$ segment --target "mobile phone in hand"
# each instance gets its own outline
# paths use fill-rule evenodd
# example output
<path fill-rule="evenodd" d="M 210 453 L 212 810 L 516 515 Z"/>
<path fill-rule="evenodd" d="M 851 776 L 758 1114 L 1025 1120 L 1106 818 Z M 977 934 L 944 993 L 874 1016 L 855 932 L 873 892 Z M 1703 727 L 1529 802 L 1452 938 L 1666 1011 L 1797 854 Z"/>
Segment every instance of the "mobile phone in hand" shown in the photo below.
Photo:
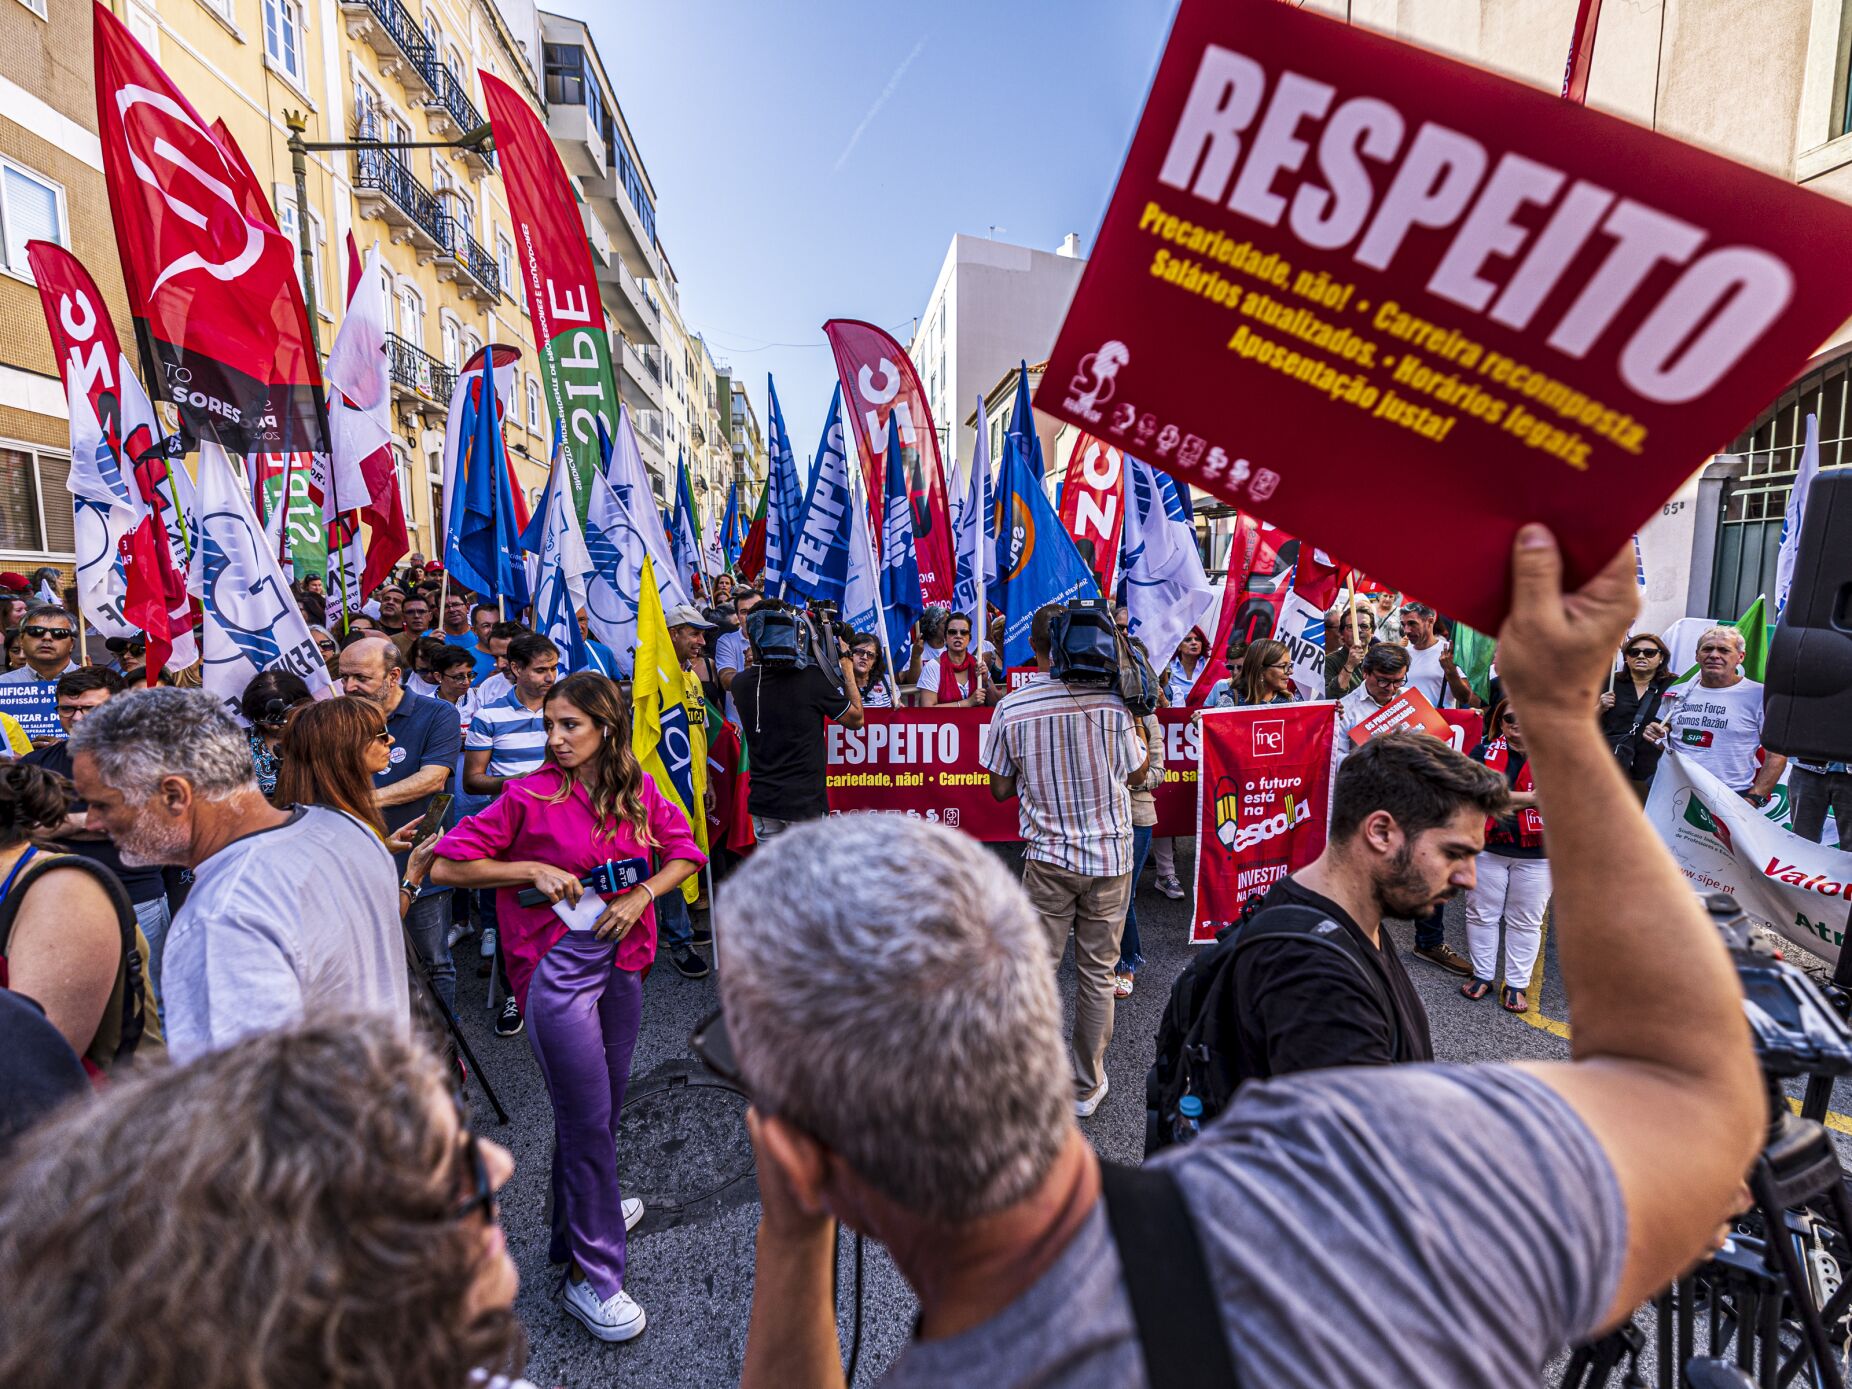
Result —
<path fill-rule="evenodd" d="M 412 841 L 412 847 L 416 848 L 440 832 L 453 798 L 451 793 L 439 792 L 433 794 L 425 814 L 419 824 Z"/>

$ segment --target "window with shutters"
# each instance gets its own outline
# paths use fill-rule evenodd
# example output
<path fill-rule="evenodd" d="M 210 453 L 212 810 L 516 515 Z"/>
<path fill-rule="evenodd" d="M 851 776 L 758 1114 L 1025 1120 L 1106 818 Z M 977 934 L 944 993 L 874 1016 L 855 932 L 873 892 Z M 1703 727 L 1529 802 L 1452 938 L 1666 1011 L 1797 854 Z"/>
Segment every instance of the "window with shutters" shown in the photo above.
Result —
<path fill-rule="evenodd" d="M 34 448 L 28 444 L 0 443 L 0 553 L 70 559 L 74 552 L 74 516 L 67 481 L 70 467 L 68 455 Z"/>
<path fill-rule="evenodd" d="M 0 157 L 0 251 L 6 271 L 30 279 L 26 247 L 31 240 L 46 240 L 68 247 L 64 193 L 61 186 L 13 160 Z"/>

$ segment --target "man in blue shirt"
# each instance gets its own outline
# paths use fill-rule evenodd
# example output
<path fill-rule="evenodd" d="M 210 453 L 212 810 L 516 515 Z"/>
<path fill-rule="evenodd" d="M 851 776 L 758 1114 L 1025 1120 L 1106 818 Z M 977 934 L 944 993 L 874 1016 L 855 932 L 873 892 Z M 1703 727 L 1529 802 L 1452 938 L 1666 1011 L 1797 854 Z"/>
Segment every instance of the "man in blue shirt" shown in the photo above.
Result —
<path fill-rule="evenodd" d="M 619 668 L 615 654 L 608 646 L 596 640 L 592 633 L 586 611 L 580 608 L 575 615 L 590 658 L 587 668 L 598 672 L 615 681 L 626 679 Z"/>
<path fill-rule="evenodd" d="M 382 636 L 351 643 L 340 655 L 339 675 L 345 694 L 375 702 L 386 714 L 386 730 L 392 740 L 389 765 L 374 777 L 374 796 L 389 829 L 394 831 L 424 816 L 434 795 L 449 786 L 461 745 L 461 729 L 453 706 L 405 690 L 403 659 L 394 643 Z M 451 889 L 428 886 L 414 898 L 405 922 L 438 994 L 455 1009 L 455 968 L 448 939 L 452 900 Z M 398 855 L 395 861 L 402 878 L 409 855 Z"/>
<path fill-rule="evenodd" d="M 555 644 L 545 636 L 528 632 L 509 641 L 506 658 L 512 688 L 502 697 L 483 701 L 474 714 L 464 741 L 464 790 L 473 795 L 498 796 L 506 782 L 537 770 L 543 763 L 546 737 L 543 720 L 544 697 L 558 677 L 559 653 Z M 498 1036 L 516 1036 L 523 1028 L 518 1004 L 507 987 L 495 925 L 491 916 L 485 918 L 483 951 L 496 957 L 494 997 L 501 997 L 495 1029 Z M 482 897 L 492 914 L 492 895 Z"/>
<path fill-rule="evenodd" d="M 476 665 L 476 677 L 480 679 L 494 670 L 494 661 L 487 653 L 487 634 L 499 616 L 494 603 L 475 603 L 472 607 L 469 594 L 452 593 L 446 598 L 441 636 L 446 643 L 468 651 Z"/>

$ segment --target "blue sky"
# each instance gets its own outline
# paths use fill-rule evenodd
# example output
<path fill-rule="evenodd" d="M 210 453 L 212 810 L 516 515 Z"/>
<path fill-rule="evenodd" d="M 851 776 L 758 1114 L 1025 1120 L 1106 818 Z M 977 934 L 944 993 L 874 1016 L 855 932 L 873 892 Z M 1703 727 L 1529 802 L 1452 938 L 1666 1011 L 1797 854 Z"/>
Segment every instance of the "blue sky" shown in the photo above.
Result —
<path fill-rule="evenodd" d="M 603 6 L 580 0 L 589 22 L 656 191 L 659 235 L 678 274 L 684 319 L 748 382 L 763 426 L 766 371 L 772 372 L 798 459 L 814 451 L 836 374 L 820 328 L 828 317 L 860 318 L 887 327 L 905 346 L 955 232 L 983 235 L 1051 250 L 1072 230 L 1089 253 L 1176 6 L 1172 0 L 1000 0 L 901 5 L 820 0 L 786 3 L 626 0 Z"/>

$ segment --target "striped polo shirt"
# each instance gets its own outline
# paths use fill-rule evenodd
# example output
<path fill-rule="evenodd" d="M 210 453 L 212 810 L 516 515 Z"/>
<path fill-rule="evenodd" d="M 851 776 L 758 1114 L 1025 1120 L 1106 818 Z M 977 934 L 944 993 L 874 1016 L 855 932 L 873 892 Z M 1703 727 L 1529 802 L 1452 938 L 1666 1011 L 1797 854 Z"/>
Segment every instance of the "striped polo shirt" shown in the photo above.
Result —
<path fill-rule="evenodd" d="M 518 777 L 538 769 L 543 763 L 546 738 L 541 710 L 529 710 L 511 689 L 504 697 L 482 704 L 471 719 L 465 739 L 465 751 L 492 750 L 485 773 L 497 777 Z"/>
<path fill-rule="evenodd" d="M 1114 877 L 1131 872 L 1133 836 L 1128 778 L 1145 760 L 1145 750 L 1130 712 L 1116 695 L 1105 691 L 1073 689 L 1043 674 L 1004 697 L 996 707 L 983 744 L 982 763 L 992 773 L 1017 779 L 1020 833 L 1026 842 L 1025 856 L 1089 877 Z"/>

